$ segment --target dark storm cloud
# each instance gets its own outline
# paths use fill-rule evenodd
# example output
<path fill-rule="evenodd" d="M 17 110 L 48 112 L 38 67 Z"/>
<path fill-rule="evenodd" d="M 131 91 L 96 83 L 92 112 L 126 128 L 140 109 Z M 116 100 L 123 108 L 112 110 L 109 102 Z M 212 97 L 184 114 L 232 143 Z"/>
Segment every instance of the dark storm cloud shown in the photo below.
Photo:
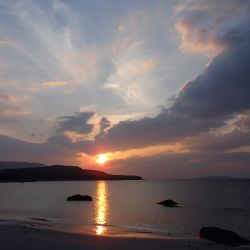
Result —
<path fill-rule="evenodd" d="M 250 54 L 250 34 L 248 31 L 243 38 L 236 43 L 229 49 L 223 52 L 213 60 L 204 73 L 192 81 L 186 84 L 173 103 L 169 110 L 164 111 L 154 118 L 146 118 L 136 121 L 129 121 L 121 122 L 110 129 L 105 139 L 107 143 L 116 147 L 126 148 L 133 147 L 171 142 L 186 136 L 193 136 L 201 132 L 207 131 L 212 128 L 217 128 L 223 125 L 224 121 L 230 118 L 237 113 L 250 109 L 250 66 L 249 62 Z"/>
<path fill-rule="evenodd" d="M 239 148 L 245 146 L 250 146 L 250 132 L 248 131 L 233 131 L 230 133 L 228 133 L 220 135 L 213 135 L 206 133 L 200 136 L 189 138 L 183 141 L 184 144 L 188 146 L 191 150 L 197 150 L 206 152 L 207 151 L 214 151 L 214 152 L 231 150 L 237 148 Z"/>
<path fill-rule="evenodd" d="M 250 109 L 250 101 L 249 97 L 250 91 L 250 66 L 249 62 L 250 50 L 250 18 L 249 14 L 250 8 L 250 2 L 238 0 L 234 1 L 212 1 L 191 1 L 183 10 L 177 23 L 177 29 L 181 32 L 183 46 L 187 49 L 196 51 L 205 52 L 209 49 L 215 52 L 221 51 L 217 57 L 211 62 L 203 74 L 199 75 L 196 79 L 187 83 L 179 94 L 171 109 L 171 110 L 188 114 L 194 117 L 205 119 L 212 117 L 230 116 L 235 113 L 244 111 Z"/>
<path fill-rule="evenodd" d="M 208 42 L 219 43 L 224 46 L 223 51 L 216 56 L 205 70 L 205 72 L 186 84 L 180 92 L 169 109 L 163 111 L 157 116 L 153 118 L 146 118 L 135 121 L 123 121 L 112 127 L 108 131 L 102 142 L 114 148 L 124 148 L 148 146 L 148 145 L 168 143 L 188 137 L 197 135 L 201 132 L 205 132 L 222 126 L 227 120 L 235 115 L 250 109 L 250 65 L 249 61 L 250 55 L 250 19 L 248 16 L 241 19 L 239 16 L 236 23 L 234 19 L 230 24 L 230 17 L 222 17 L 227 21 L 227 25 L 221 25 L 221 30 L 211 28 L 204 32 L 204 22 L 208 21 L 201 22 L 201 11 L 199 8 L 191 13 L 200 17 L 198 18 L 193 18 L 190 26 L 191 15 L 186 15 L 182 22 L 188 21 L 189 32 L 192 33 L 192 28 L 199 31 L 199 43 L 209 37 Z M 236 10 L 246 10 L 241 6 L 237 6 L 242 3 L 237 1 Z M 250 7 L 248 3 L 245 3 L 246 7 Z"/>
<path fill-rule="evenodd" d="M 205 73 L 199 76 L 194 80 L 185 85 L 185 86 L 179 94 L 172 107 L 171 110 L 178 112 L 185 113 L 193 117 L 197 117 L 203 119 L 214 118 L 223 116 L 225 117 L 233 115 L 235 113 L 244 111 L 250 109 L 250 66 L 249 62 L 250 54 L 250 32 L 247 32 L 243 38 L 233 45 L 233 47 L 223 52 L 213 60 L 206 70 Z"/>
<path fill-rule="evenodd" d="M 65 116 L 58 117 L 58 127 L 57 132 L 60 133 L 67 131 L 75 132 L 81 134 L 86 134 L 91 133 L 94 127 L 94 125 L 93 124 L 89 124 L 88 121 L 93 117 L 95 113 L 93 112 L 78 112 L 73 115 Z"/>
<path fill-rule="evenodd" d="M 172 112 L 165 110 L 157 116 L 153 118 L 146 118 L 135 121 L 123 121 L 114 126 L 109 129 L 107 135 L 101 140 L 97 141 L 98 144 L 103 144 L 107 145 L 112 149 L 123 149 L 141 147 L 158 144 L 171 143 L 184 137 L 188 136 L 192 136 L 213 127 L 218 127 L 222 125 L 223 121 L 214 119 L 206 120 L 191 119 L 188 115 L 182 113 Z"/>

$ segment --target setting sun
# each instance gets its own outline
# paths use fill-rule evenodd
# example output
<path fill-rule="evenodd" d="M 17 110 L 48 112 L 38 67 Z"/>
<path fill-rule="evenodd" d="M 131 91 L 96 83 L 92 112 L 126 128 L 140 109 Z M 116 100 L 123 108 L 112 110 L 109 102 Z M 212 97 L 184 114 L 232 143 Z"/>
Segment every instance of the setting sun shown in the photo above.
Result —
<path fill-rule="evenodd" d="M 101 154 L 96 157 L 96 161 L 98 164 L 102 164 L 106 163 L 108 159 L 106 155 L 102 154 Z"/>

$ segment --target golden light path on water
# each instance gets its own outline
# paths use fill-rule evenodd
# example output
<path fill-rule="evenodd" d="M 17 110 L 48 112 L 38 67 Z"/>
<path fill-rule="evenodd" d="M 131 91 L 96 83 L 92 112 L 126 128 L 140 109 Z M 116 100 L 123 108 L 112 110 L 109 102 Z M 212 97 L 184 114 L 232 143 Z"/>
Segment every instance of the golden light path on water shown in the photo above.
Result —
<path fill-rule="evenodd" d="M 97 201 L 95 207 L 95 221 L 96 225 L 95 232 L 97 235 L 104 235 L 107 230 L 107 227 L 105 226 L 107 222 L 108 216 L 108 206 L 107 183 L 104 181 L 99 181 L 97 184 L 97 195 L 96 193 Z"/>

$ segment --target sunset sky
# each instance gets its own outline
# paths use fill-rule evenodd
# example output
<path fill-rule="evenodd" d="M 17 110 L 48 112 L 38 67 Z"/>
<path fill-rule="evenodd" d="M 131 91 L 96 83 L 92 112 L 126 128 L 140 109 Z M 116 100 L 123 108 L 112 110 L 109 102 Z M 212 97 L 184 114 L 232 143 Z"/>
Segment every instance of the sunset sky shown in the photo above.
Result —
<path fill-rule="evenodd" d="M 89 1 L 73 0 L 34 0 L 12 1 L 0 0 L 0 160 L 40 162 L 46 164 L 57 164 L 78 165 L 84 168 L 99 169 L 112 173 L 127 174 L 136 174 L 148 178 L 196 177 L 210 175 L 223 175 L 239 177 L 250 177 L 250 1 L 244 0 L 168 0 L 128 0 L 124 1 L 110 0 L 93 0 Z M 98 163 L 99 154 L 106 156 L 104 162 Z"/>

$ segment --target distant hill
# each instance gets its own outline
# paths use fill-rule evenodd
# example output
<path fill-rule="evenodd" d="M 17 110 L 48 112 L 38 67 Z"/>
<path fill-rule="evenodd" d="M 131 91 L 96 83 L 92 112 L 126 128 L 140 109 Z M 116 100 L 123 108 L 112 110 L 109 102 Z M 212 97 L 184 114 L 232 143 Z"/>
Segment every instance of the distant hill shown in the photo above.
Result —
<path fill-rule="evenodd" d="M 21 162 L 5 161 L 0 161 L 0 170 L 3 169 L 9 169 L 26 168 L 43 167 L 45 167 L 45 165 L 43 164 L 32 162 Z"/>
<path fill-rule="evenodd" d="M 0 170 L 0 182 L 22 182 L 45 181 L 58 181 L 89 180 L 140 180 L 143 178 L 139 176 L 127 175 L 114 175 L 106 173 L 101 171 L 81 169 L 80 167 L 74 166 L 70 166 L 55 165 L 51 166 L 37 167 L 24 168 L 8 169 L 4 169 Z"/>

